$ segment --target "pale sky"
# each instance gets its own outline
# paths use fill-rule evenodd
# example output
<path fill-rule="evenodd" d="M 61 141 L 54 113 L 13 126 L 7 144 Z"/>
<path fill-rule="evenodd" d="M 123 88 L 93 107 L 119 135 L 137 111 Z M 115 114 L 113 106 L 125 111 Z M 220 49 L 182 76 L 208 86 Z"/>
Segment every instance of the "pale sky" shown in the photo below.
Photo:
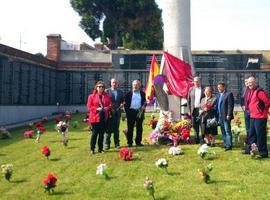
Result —
<path fill-rule="evenodd" d="M 270 0 L 191 0 L 191 45 L 192 50 L 269 50 L 270 48 Z M 40 52 L 46 55 L 47 41 L 46 36 L 51 33 L 60 33 L 65 41 L 83 42 L 93 45 L 93 42 L 78 25 L 80 18 L 70 5 L 69 0 L 0 0 L 0 43 L 32 53 Z M 161 8 L 167 0 L 156 0 Z"/>

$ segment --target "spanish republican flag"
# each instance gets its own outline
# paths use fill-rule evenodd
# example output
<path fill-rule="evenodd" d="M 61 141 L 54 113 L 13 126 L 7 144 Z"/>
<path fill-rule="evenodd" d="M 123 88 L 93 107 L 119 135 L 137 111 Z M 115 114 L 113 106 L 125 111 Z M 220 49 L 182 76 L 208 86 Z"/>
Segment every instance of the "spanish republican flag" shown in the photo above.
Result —
<path fill-rule="evenodd" d="M 155 55 L 153 55 L 152 58 L 150 70 L 148 80 L 147 85 L 145 89 L 146 99 L 148 103 L 153 99 L 154 94 L 153 83 L 154 77 L 158 75 L 160 72 L 160 68 L 157 62 Z"/>

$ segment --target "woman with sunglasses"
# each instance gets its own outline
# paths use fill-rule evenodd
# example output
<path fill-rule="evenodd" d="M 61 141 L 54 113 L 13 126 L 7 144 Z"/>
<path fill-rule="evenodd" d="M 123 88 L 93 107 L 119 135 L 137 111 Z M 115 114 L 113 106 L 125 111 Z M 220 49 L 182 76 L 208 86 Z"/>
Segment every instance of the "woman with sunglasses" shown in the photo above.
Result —
<path fill-rule="evenodd" d="M 109 111 L 110 111 L 112 107 L 112 103 L 110 97 L 105 91 L 105 86 L 104 82 L 100 81 L 98 81 L 95 86 L 94 89 L 93 93 L 89 95 L 87 103 L 87 107 L 89 111 L 89 123 L 91 124 L 92 128 L 92 134 L 90 142 L 90 155 L 93 155 L 95 152 L 95 147 L 97 139 L 98 139 L 98 152 L 100 153 L 104 153 L 103 148 L 103 142 L 105 129 L 109 115 Z"/>

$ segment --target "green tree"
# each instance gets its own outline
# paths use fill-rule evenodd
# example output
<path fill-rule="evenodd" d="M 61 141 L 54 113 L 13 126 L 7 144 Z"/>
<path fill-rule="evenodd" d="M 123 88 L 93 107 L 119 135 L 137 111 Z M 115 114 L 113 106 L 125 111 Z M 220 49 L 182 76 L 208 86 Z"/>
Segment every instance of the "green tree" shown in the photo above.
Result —
<path fill-rule="evenodd" d="M 118 46 L 124 46 L 125 48 L 136 49 L 161 49 L 162 47 L 163 36 L 161 12 L 154 0 L 138 0 L 134 1 L 128 0 L 70 0 L 71 4 L 74 9 L 81 17 L 80 25 L 82 28 L 93 40 L 100 37 L 103 43 L 107 45 L 112 49 Z"/>

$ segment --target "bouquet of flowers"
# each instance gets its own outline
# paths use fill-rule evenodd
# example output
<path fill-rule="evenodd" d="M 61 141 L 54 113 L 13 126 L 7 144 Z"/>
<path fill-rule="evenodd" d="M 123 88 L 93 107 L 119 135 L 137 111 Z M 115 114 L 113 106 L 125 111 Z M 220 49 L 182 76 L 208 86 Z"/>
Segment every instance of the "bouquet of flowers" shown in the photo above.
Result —
<path fill-rule="evenodd" d="M 109 176 L 107 172 L 107 165 L 104 163 L 101 164 L 97 167 L 96 174 L 102 176 L 107 180 L 109 179 Z"/>
<path fill-rule="evenodd" d="M 155 200 L 155 196 L 154 195 L 155 191 L 153 183 L 152 179 L 151 181 L 147 176 L 144 182 L 144 187 L 147 191 L 150 196 L 153 196 L 151 197 Z"/>
<path fill-rule="evenodd" d="M 46 146 L 44 146 L 42 150 L 42 154 L 47 157 L 48 160 L 51 153 L 50 149 Z"/>
<path fill-rule="evenodd" d="M 210 182 L 210 176 L 209 174 L 213 169 L 212 163 L 210 164 L 205 168 L 205 167 L 199 170 L 200 175 L 202 180 L 206 183 L 209 184 Z"/>
<path fill-rule="evenodd" d="M 169 154 L 172 155 L 179 155 L 183 154 L 183 150 L 179 147 L 172 146 L 174 147 L 170 147 L 170 149 L 168 151 Z"/>
<path fill-rule="evenodd" d="M 43 122 L 35 122 L 34 125 L 36 128 L 37 132 L 36 143 L 39 143 L 40 139 L 40 137 L 46 130 L 46 129 L 42 123 Z"/>
<path fill-rule="evenodd" d="M 239 140 L 239 136 L 242 131 L 243 131 L 243 128 L 241 128 L 241 121 L 240 117 L 236 111 L 235 114 L 235 118 L 233 122 L 233 125 L 231 129 L 233 138 L 233 142 L 238 142 Z"/>
<path fill-rule="evenodd" d="M 7 180 L 10 181 L 11 178 L 13 173 L 13 165 L 11 164 L 4 164 L 6 165 L 1 165 L 2 173 L 3 177 Z"/>
<path fill-rule="evenodd" d="M 208 144 L 205 144 L 201 145 L 197 153 L 199 154 L 202 159 L 212 159 L 216 158 L 216 153 L 214 151 L 210 151 L 207 145 Z"/>
<path fill-rule="evenodd" d="M 0 129 L 0 139 L 6 139 L 11 137 L 10 133 L 6 128 L 2 127 Z"/>
<path fill-rule="evenodd" d="M 258 153 L 258 148 L 256 144 L 257 143 L 253 143 L 251 146 L 251 149 L 250 154 L 252 159 L 253 157 L 253 160 L 256 156 L 257 154 L 258 156 L 259 151 Z"/>
<path fill-rule="evenodd" d="M 27 138 L 32 138 L 34 133 L 34 131 L 32 130 L 28 130 L 24 132 L 24 137 Z"/>
<path fill-rule="evenodd" d="M 67 147 L 68 141 L 68 124 L 66 122 L 62 121 L 60 121 L 56 126 L 56 127 L 59 133 L 60 132 L 61 132 L 63 139 L 62 137 L 62 141 L 65 147 L 66 145 Z"/>
<path fill-rule="evenodd" d="M 168 165 L 168 161 L 164 158 L 160 158 L 162 159 L 157 160 L 155 163 L 156 166 L 161 168 L 164 169 L 165 169 L 165 170 L 168 175 L 168 170 L 167 169 Z"/>
<path fill-rule="evenodd" d="M 132 157 L 133 156 L 133 152 L 132 149 L 129 149 L 125 147 L 123 148 L 119 151 L 119 157 L 124 159 L 125 161 L 129 161 Z"/>
<path fill-rule="evenodd" d="M 156 119 L 154 114 L 151 114 L 151 119 L 148 124 L 149 127 L 150 125 L 153 130 L 156 128 L 158 120 Z"/>
<path fill-rule="evenodd" d="M 49 173 L 47 177 L 47 179 L 46 177 L 43 181 L 45 192 L 51 193 L 49 192 L 54 192 L 54 188 L 56 187 L 57 178 L 54 174 L 50 173 Z"/>

